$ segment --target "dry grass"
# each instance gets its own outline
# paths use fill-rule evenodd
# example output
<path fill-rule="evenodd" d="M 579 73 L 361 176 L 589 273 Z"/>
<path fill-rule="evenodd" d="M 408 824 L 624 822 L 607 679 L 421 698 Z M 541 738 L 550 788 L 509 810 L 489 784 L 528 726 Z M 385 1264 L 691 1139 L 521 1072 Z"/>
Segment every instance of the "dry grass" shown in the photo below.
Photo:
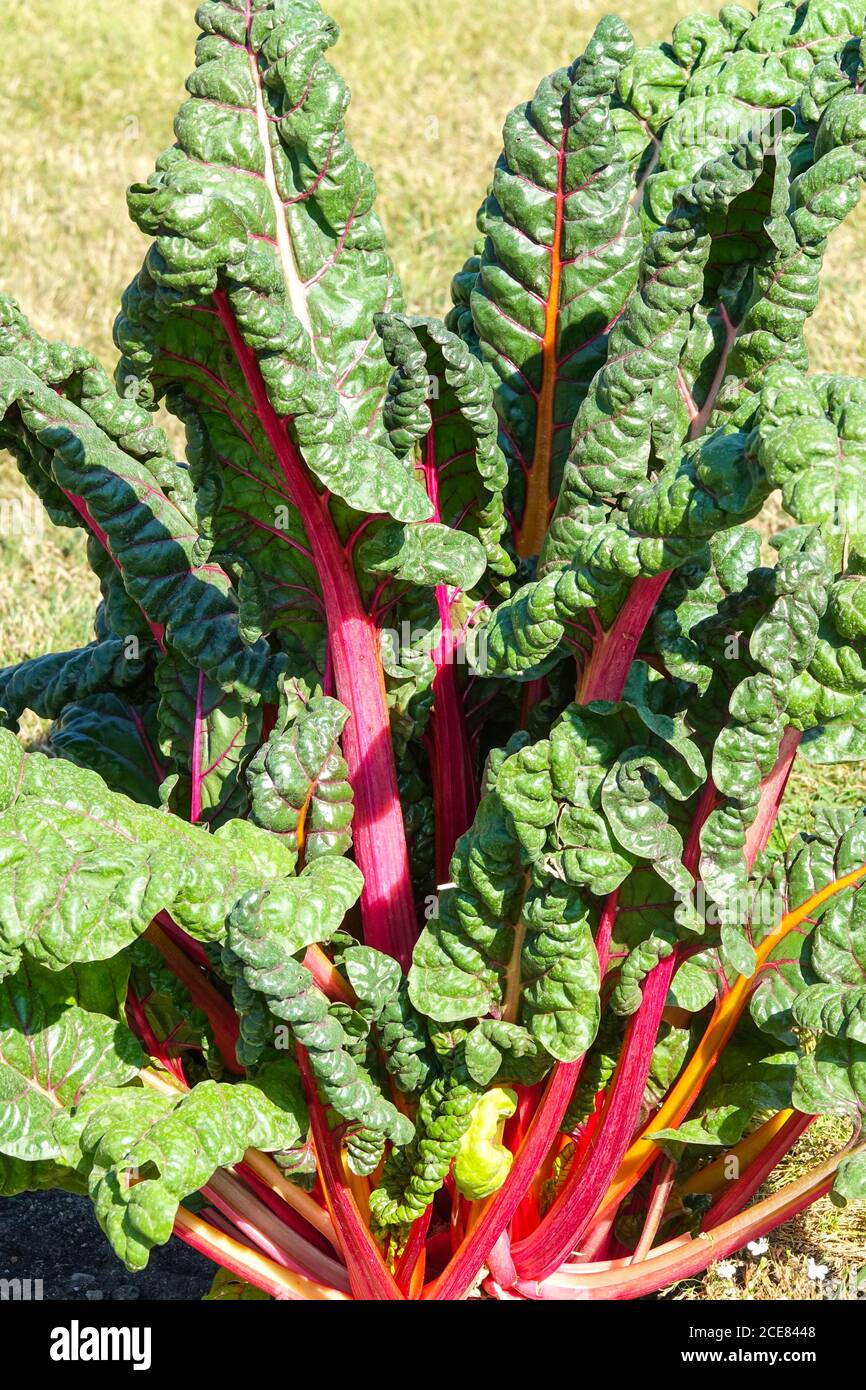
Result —
<path fill-rule="evenodd" d="M 155 155 L 172 141 L 171 122 L 192 62 L 194 0 L 87 0 L 27 0 L 0 15 L 0 288 L 13 290 L 42 333 L 87 346 L 111 363 L 111 326 L 120 294 L 138 266 L 144 242 L 125 214 L 125 187 L 150 173 Z M 578 0 L 491 0 L 478 8 L 453 0 L 332 0 L 331 9 L 344 31 L 336 59 L 355 94 L 349 120 L 357 146 L 378 172 L 382 213 L 413 309 L 442 313 L 448 306 L 448 285 L 475 240 L 474 218 L 499 149 L 502 119 L 511 106 L 530 95 L 541 76 L 580 52 L 603 6 Z M 0 662 L 86 641 L 96 590 L 78 538 L 58 535 L 51 527 L 25 543 L 0 538 Z M 866 361 L 866 334 L 849 287 L 866 277 L 866 217 L 856 215 L 836 240 L 827 269 L 828 291 L 811 329 L 816 368 L 862 370 Z M 641 43 L 665 34 L 691 6 L 686 0 L 627 1 L 617 6 Z M 0 499 L 18 494 L 18 477 L 10 463 L 0 461 Z"/>
<path fill-rule="evenodd" d="M 150 171 L 155 155 L 171 142 L 171 120 L 192 62 L 194 0 L 23 0 L 0 16 L 0 289 L 13 290 L 42 333 L 83 344 L 111 363 L 111 326 L 120 293 L 137 268 L 144 244 L 125 214 L 124 188 Z M 578 54 L 604 6 L 580 0 L 489 0 L 476 8 L 457 0 L 331 0 L 330 8 L 344 30 L 336 60 L 355 94 L 349 121 L 356 144 L 378 173 L 383 216 L 412 308 L 441 314 L 447 308 L 449 281 L 473 247 L 475 216 L 498 152 L 501 123 L 510 106 L 530 95 L 539 77 Z M 81 536 L 46 525 L 42 533 L 0 538 L 0 664 L 87 641 L 98 587 L 86 566 Z M 866 1260 L 863 1215 L 841 1215 L 824 1203 L 775 1238 L 772 1256 L 728 1287 L 713 1274 L 679 1296 L 808 1297 L 801 1273 L 812 1241 L 823 1263 Z M 825 296 L 808 332 L 816 370 L 866 372 L 866 331 L 861 296 L 850 291 L 866 283 L 866 214 L 861 209 L 838 235 L 828 256 Z M 807 813 L 819 799 L 861 804 L 866 785 L 858 769 L 799 769 L 790 792 L 795 814 Z M 685 0 L 626 1 L 616 6 L 641 43 L 667 35 L 676 19 L 695 6 Z M 24 494 L 13 466 L 0 459 L 0 500 Z"/>
<path fill-rule="evenodd" d="M 731 1260 L 711 1267 L 704 1278 L 686 1281 L 669 1292 L 669 1296 L 681 1300 L 708 1299 L 721 1300 L 815 1300 L 866 1297 L 866 1277 L 861 1287 L 858 1276 L 866 1274 L 866 1214 L 859 1202 L 840 1209 L 825 1197 L 785 1225 L 770 1233 L 768 1250 L 762 1255 L 743 1250 Z M 806 1132 L 759 1195 L 764 1196 L 797 1179 L 843 1147 L 849 1136 L 849 1126 L 839 1119 L 821 1118 Z"/>

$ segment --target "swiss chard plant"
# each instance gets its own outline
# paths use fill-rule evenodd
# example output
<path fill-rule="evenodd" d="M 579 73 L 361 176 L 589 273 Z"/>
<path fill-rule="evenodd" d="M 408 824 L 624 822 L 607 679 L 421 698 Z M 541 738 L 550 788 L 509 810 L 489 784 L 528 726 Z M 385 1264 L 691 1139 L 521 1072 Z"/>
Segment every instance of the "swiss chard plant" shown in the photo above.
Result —
<path fill-rule="evenodd" d="M 830 1192 L 838 1204 L 866 1195 L 866 812 L 821 807 L 802 826 L 778 817 L 794 762 L 853 763 L 866 759 L 866 380 L 809 373 L 804 328 L 815 307 L 827 240 L 855 205 L 866 171 L 865 8 L 846 0 L 774 1 L 681 19 L 669 41 L 638 50 L 621 19 L 602 18 L 584 53 L 508 116 L 473 255 L 456 274 L 447 319 L 408 315 L 376 212 L 374 179 L 345 134 L 346 89 L 326 57 L 338 31 L 313 0 L 207 0 L 175 142 L 127 201 L 149 247 L 118 313 L 113 377 L 88 352 L 43 339 L 11 298 L 0 299 L 0 439 L 57 525 L 82 528 L 103 595 L 86 648 L 37 656 L 0 674 L 0 1192 L 57 1187 L 89 1193 L 105 1235 L 130 1270 L 174 1234 L 221 1266 L 215 1298 L 252 1286 L 279 1299 L 459 1299 L 478 1286 L 499 1299 L 624 1299 L 653 1293 L 743 1246 Z M 804 1177 L 751 1200 L 818 1114 L 848 1121 L 851 1142 Z M 786 525 L 765 549 L 754 520 L 779 493 Z M 26 751 L 15 733 L 26 710 L 51 726 L 40 751 Z"/>

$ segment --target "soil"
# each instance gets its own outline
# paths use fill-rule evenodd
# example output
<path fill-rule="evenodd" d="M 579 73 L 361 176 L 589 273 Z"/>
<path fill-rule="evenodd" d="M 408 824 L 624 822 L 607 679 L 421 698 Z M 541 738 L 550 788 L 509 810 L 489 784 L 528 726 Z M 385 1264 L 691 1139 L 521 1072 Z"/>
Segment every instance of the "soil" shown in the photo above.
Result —
<path fill-rule="evenodd" d="M 215 1269 L 212 1263 L 176 1239 L 153 1250 L 146 1270 L 131 1274 L 117 1258 L 96 1221 L 91 1204 L 85 1197 L 54 1191 L 25 1194 L 0 1201 L 0 1279 L 43 1280 L 42 1296 L 46 1301 L 200 1300 L 211 1284 Z"/>

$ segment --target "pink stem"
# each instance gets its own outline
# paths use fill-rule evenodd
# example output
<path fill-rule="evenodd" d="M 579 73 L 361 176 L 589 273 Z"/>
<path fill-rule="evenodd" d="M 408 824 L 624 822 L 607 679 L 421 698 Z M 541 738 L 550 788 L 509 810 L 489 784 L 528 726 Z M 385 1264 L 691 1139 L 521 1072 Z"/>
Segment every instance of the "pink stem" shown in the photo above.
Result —
<path fill-rule="evenodd" d="M 347 1293 L 349 1285 L 346 1269 L 331 1256 L 306 1241 L 228 1174 L 218 1171 L 201 1190 L 202 1195 L 229 1219 L 241 1233 L 271 1259 L 294 1272 Z"/>
<path fill-rule="evenodd" d="M 515 1158 L 512 1168 L 504 1185 L 487 1204 L 472 1230 L 460 1245 L 443 1273 L 424 1290 L 423 1298 L 441 1301 L 458 1300 L 465 1294 L 478 1274 L 529 1190 L 537 1173 L 556 1138 L 583 1065 L 583 1057 L 574 1062 L 558 1064 L 548 1082 L 544 1094 Z M 596 943 L 601 978 L 605 975 L 616 912 L 609 899 L 598 928 Z"/>
<path fill-rule="evenodd" d="M 329 1129 L 305 1049 L 298 1046 L 297 1056 L 310 1118 L 318 1168 L 327 1204 L 344 1254 L 353 1296 L 358 1301 L 403 1301 L 403 1296 L 362 1218 L 348 1185 L 343 1170 L 338 1137 Z"/>
<path fill-rule="evenodd" d="M 580 1243 L 593 1218 L 628 1149 L 639 1116 L 652 1055 L 676 962 L 675 951 L 652 970 L 645 981 L 641 1006 L 628 1025 L 616 1071 L 598 1128 L 581 1162 L 573 1166 L 554 1208 L 531 1235 L 513 1247 L 512 1255 L 520 1277 L 541 1280 L 553 1273 Z"/>
<path fill-rule="evenodd" d="M 395 1272 L 395 1279 L 399 1289 L 408 1298 L 410 1294 L 413 1276 L 419 1259 L 424 1252 L 428 1232 L 433 1212 L 432 1203 L 426 1209 L 422 1216 L 414 1222 L 404 1251 Z"/>
<path fill-rule="evenodd" d="M 191 780 L 190 821 L 194 824 L 199 821 L 201 813 L 202 791 L 203 700 L 204 672 L 200 670 L 198 676 L 193 731 L 193 738 L 191 762 Z"/>
<path fill-rule="evenodd" d="M 621 700 L 628 674 L 635 657 L 639 643 L 657 601 L 670 577 L 669 571 L 650 578 L 639 578 L 633 582 L 625 602 L 611 627 L 595 644 L 589 659 L 584 668 L 577 695 L 578 703 L 585 705 L 596 700 Z"/>
<path fill-rule="evenodd" d="M 638 1264 L 649 1255 L 660 1225 L 676 1179 L 676 1165 L 671 1159 L 664 1159 L 653 1175 L 653 1185 L 644 1225 L 633 1258 L 633 1263 Z"/>
<path fill-rule="evenodd" d="M 338 538 L 326 501 L 318 493 L 287 430 L 287 421 L 279 418 L 271 405 L 255 354 L 245 344 L 224 291 L 213 294 L 218 314 L 240 365 L 266 435 L 285 477 L 288 493 L 299 512 L 314 555 L 328 622 L 328 636 L 338 697 L 351 713 L 343 737 L 343 748 L 355 797 L 354 836 L 355 856 L 365 881 L 361 902 L 365 941 L 371 946 L 394 956 L 407 969 L 417 935 L 417 923 L 376 627 L 362 605 L 351 562 Z"/>
<path fill-rule="evenodd" d="M 511 1242 L 506 1229 L 488 1255 L 486 1262 L 492 1278 L 504 1288 L 510 1288 L 517 1280 L 518 1276 L 511 1253 Z"/>
<path fill-rule="evenodd" d="M 158 1062 L 186 1088 L 187 1084 L 180 1059 L 170 1054 L 154 1032 L 147 1018 L 143 1002 L 139 999 L 132 986 L 128 985 L 126 1005 L 127 1017 L 132 1030 L 138 1037 L 151 1057 Z"/>
<path fill-rule="evenodd" d="M 235 1165 L 236 1173 L 264 1205 L 268 1207 L 273 1214 L 301 1238 L 324 1254 L 331 1255 L 331 1247 L 324 1237 L 297 1211 L 291 1207 L 269 1188 L 247 1164 L 243 1161 Z"/>
<path fill-rule="evenodd" d="M 447 586 L 437 585 L 436 598 L 441 631 L 439 641 L 432 655 L 435 672 L 432 683 L 433 705 L 430 722 L 432 771 L 435 823 L 435 863 L 437 884 L 448 882 L 450 861 L 457 841 L 472 823 L 478 803 L 478 792 L 456 673 L 451 592 Z M 434 425 L 426 439 L 423 469 L 426 489 L 434 509 L 431 521 L 441 522 Z"/>
<path fill-rule="evenodd" d="M 773 769 L 762 785 L 762 794 L 756 819 L 746 833 L 745 856 L 750 869 L 759 853 L 765 849 L 776 820 L 802 737 L 802 733 L 792 728 L 787 728 L 782 738 L 777 759 Z"/>
<path fill-rule="evenodd" d="M 213 968 L 203 946 L 176 925 L 167 912 L 159 912 L 155 920 L 165 933 L 185 954 L 205 971 L 209 971 Z"/>

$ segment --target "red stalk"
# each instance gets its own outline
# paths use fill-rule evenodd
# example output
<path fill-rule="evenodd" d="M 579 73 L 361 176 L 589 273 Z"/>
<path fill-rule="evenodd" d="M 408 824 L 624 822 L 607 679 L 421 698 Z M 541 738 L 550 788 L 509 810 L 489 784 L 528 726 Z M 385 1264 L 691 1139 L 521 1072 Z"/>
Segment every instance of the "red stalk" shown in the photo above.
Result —
<path fill-rule="evenodd" d="M 651 970 L 645 982 L 641 1007 L 628 1023 L 620 1057 L 598 1128 L 582 1161 L 573 1165 L 559 1199 L 535 1232 L 513 1248 L 512 1255 L 520 1277 L 541 1280 L 553 1273 L 579 1244 L 626 1153 L 639 1115 L 651 1059 L 670 983 L 676 964 L 676 953 Z"/>
<path fill-rule="evenodd" d="M 178 948 L 204 971 L 210 971 L 212 967 L 203 945 L 177 926 L 166 912 L 159 912 L 154 920 L 162 931 Z"/>
<path fill-rule="evenodd" d="M 345 1177 L 338 1139 L 328 1126 L 305 1049 L 299 1046 L 296 1051 L 309 1113 L 318 1169 L 325 1197 L 344 1254 L 354 1299 L 364 1301 L 402 1301 L 404 1297 L 385 1263 L 380 1250 L 364 1222 Z"/>
<path fill-rule="evenodd" d="M 433 1212 L 432 1202 L 422 1215 L 413 1223 L 408 1241 L 395 1273 L 395 1279 L 398 1287 L 407 1299 L 412 1296 L 413 1287 L 419 1280 L 423 1280 L 423 1264 L 419 1267 L 419 1262 L 424 1260 L 426 1240 Z"/>
<path fill-rule="evenodd" d="M 440 585 L 435 589 L 441 634 L 432 656 L 435 672 L 432 684 L 433 698 L 430 727 L 431 735 L 430 743 L 435 819 L 435 860 L 437 885 L 448 881 L 450 861 L 457 841 L 472 824 L 478 801 L 478 791 L 464 717 L 455 663 L 456 650 L 451 612 L 453 592 L 446 586 Z M 441 522 L 434 425 L 426 439 L 423 469 L 426 489 L 434 510 L 431 521 Z"/>
<path fill-rule="evenodd" d="M 739 326 L 731 323 L 727 310 L 724 305 L 720 305 L 720 315 L 725 328 L 725 338 L 712 383 L 702 407 L 692 416 L 689 437 L 692 441 L 703 434 L 713 410 L 720 390 L 726 376 L 729 356 L 739 331 Z"/>
<path fill-rule="evenodd" d="M 635 657 L 639 643 L 656 603 L 670 577 L 669 571 L 650 578 L 639 578 L 633 582 L 626 600 L 612 625 L 594 645 L 591 655 L 583 669 L 576 697 L 579 704 L 585 705 L 597 700 L 621 700 L 628 673 Z"/>
<path fill-rule="evenodd" d="M 792 728 L 787 728 L 781 741 L 777 759 L 772 771 L 762 784 L 762 792 L 757 817 L 746 834 L 745 856 L 750 869 L 759 853 L 765 849 L 778 816 L 780 807 L 802 737 L 802 733 Z"/>
<path fill-rule="evenodd" d="M 163 928 L 153 922 L 145 933 L 145 938 L 160 954 L 173 973 L 186 987 L 194 1005 L 205 1013 L 213 1030 L 215 1039 L 228 1070 L 239 1076 L 246 1074 L 238 1062 L 235 1050 L 239 1035 L 239 1027 L 237 1017 L 230 1005 L 199 967 L 168 936 Z"/>
<path fill-rule="evenodd" d="M 703 1222 L 703 1229 L 719 1226 L 744 1208 L 777 1165 L 814 1121 L 816 1116 L 795 1113 L 762 1152 L 714 1203 Z"/>
<path fill-rule="evenodd" d="M 343 979 L 338 970 L 319 946 L 314 945 L 307 949 L 302 963 L 312 976 L 317 987 L 331 1000 L 354 1005 L 356 997 L 350 985 Z"/>
<path fill-rule="evenodd" d="M 148 1054 L 186 1088 L 187 1084 L 179 1057 L 172 1057 L 154 1032 L 147 1017 L 143 1004 L 139 999 L 131 985 L 129 984 L 126 1003 L 127 1018 L 132 1028 L 147 1050 Z"/>
<path fill-rule="evenodd" d="M 616 1300 L 642 1297 L 702 1272 L 710 1263 L 722 1259 L 792 1218 L 830 1190 L 835 1172 L 846 1153 L 842 1150 L 814 1171 L 740 1214 L 685 1242 L 674 1242 L 638 1264 L 619 1265 L 596 1272 L 583 1269 L 573 1272 L 565 1269 L 546 1281 L 521 1281 L 514 1290 L 528 1299 L 581 1300 Z"/>
<path fill-rule="evenodd" d="M 542 1099 L 517 1152 L 509 1175 L 502 1187 L 486 1204 L 470 1232 L 465 1236 L 443 1273 L 424 1290 L 423 1298 L 441 1301 L 457 1300 L 465 1295 L 528 1192 L 535 1176 L 550 1148 L 555 1142 L 584 1061 L 583 1057 L 574 1062 L 558 1064 L 549 1078 Z M 615 910 L 606 905 L 596 936 L 596 947 L 602 979 L 607 967 Z"/>
<path fill-rule="evenodd" d="M 365 880 L 361 903 L 366 944 L 395 956 L 406 970 L 417 934 L 417 924 L 376 627 L 362 605 L 351 562 L 336 532 L 326 501 L 315 489 L 297 448 L 288 435 L 287 421 L 278 417 L 270 402 L 256 357 L 243 340 L 225 292 L 215 291 L 214 301 L 221 323 L 234 350 L 267 437 L 284 476 L 289 496 L 300 514 L 314 557 L 327 615 L 329 648 L 338 697 L 352 713 L 343 736 L 343 749 L 355 798 L 354 836 L 355 856 Z"/>

